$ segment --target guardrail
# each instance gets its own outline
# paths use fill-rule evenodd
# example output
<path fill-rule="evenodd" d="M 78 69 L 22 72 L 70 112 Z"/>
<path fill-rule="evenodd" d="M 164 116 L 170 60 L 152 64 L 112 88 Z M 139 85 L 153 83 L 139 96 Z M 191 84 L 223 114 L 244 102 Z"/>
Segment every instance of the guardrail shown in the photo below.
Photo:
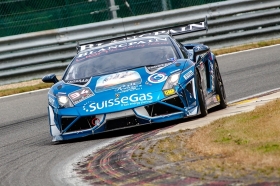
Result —
<path fill-rule="evenodd" d="M 229 0 L 223 2 L 215 3 L 163 12 L 101 22 L 59 29 L 12 36 L 0 38 L 0 85 L 32 79 L 39 78 L 48 73 L 53 73 L 61 74 L 76 53 L 75 47 L 78 40 L 81 43 L 111 36 L 123 35 L 124 31 L 124 24 L 126 33 L 130 33 L 173 25 L 175 23 L 196 22 L 201 20 L 208 16 L 209 31 L 206 35 L 205 32 L 189 34 L 179 37 L 184 42 L 199 42 L 204 43 L 213 48 L 217 48 L 245 43 L 252 42 L 280 37 L 280 0 Z"/>

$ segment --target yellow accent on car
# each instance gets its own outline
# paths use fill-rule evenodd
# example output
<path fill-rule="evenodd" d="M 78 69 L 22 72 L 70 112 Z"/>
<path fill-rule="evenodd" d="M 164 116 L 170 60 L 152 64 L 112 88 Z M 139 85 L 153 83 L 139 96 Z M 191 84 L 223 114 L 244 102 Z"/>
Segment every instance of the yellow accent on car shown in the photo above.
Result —
<path fill-rule="evenodd" d="M 164 95 L 167 96 L 174 95 L 176 93 L 175 89 L 172 88 L 172 89 L 163 90 Z"/>
<path fill-rule="evenodd" d="M 216 95 L 216 98 L 219 103 L 220 101 L 220 96 L 218 95 Z"/>

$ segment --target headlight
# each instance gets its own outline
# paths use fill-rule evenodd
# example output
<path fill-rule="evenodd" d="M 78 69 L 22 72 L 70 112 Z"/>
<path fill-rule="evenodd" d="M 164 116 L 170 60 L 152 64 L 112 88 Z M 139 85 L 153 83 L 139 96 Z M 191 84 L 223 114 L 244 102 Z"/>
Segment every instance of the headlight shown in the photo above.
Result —
<path fill-rule="evenodd" d="M 55 107 L 55 99 L 54 99 L 50 96 L 48 96 L 48 103 L 53 107 Z"/>
<path fill-rule="evenodd" d="M 58 102 L 60 106 L 61 107 L 68 108 L 69 107 L 73 107 L 73 104 L 72 103 L 66 95 L 57 95 Z"/>
<path fill-rule="evenodd" d="M 174 88 L 172 87 L 178 83 L 181 72 L 179 72 L 181 71 L 177 72 L 168 77 L 168 79 L 167 79 L 165 84 L 163 88 L 163 90 Z"/>

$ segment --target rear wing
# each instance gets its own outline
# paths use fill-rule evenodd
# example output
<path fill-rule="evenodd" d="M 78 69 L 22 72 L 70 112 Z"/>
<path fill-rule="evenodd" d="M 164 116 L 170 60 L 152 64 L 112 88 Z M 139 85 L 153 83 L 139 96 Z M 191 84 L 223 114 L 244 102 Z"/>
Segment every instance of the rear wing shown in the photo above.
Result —
<path fill-rule="evenodd" d="M 114 43 L 119 41 L 123 41 L 128 40 L 139 38 L 143 38 L 151 36 L 164 35 L 169 34 L 167 35 L 174 36 L 181 35 L 194 32 L 206 30 L 207 32 L 208 30 L 207 16 L 204 21 L 188 24 L 184 24 L 171 27 L 166 27 L 161 29 L 153 30 L 143 32 L 133 33 L 135 34 L 125 35 L 108 39 L 101 40 L 82 44 L 80 46 L 78 42 L 76 48 L 78 53 L 87 49 L 88 49 L 101 46 L 105 44 Z"/>
<path fill-rule="evenodd" d="M 168 33 L 169 31 L 169 35 L 174 36 L 181 35 L 194 32 L 201 31 L 205 30 L 208 31 L 208 26 L 207 17 L 205 17 L 204 23 L 203 21 L 195 23 L 189 24 L 185 24 L 174 27 L 165 28 L 162 32 Z"/>

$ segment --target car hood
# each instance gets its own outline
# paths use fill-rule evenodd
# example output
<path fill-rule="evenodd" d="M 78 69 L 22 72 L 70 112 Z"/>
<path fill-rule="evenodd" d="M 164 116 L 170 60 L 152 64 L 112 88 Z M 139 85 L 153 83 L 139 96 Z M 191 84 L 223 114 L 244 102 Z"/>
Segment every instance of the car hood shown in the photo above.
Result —
<path fill-rule="evenodd" d="M 62 94 L 66 94 L 78 109 L 81 115 L 90 114 L 100 114 L 120 111 L 146 105 L 162 99 L 165 97 L 162 91 L 162 89 L 166 81 L 171 74 L 181 71 L 190 67 L 193 63 L 187 60 L 179 60 L 175 62 L 172 62 L 150 67 L 143 67 L 111 74 L 93 77 L 88 80 L 80 80 L 83 81 L 89 81 L 85 84 L 81 85 L 66 83 L 62 81 L 54 85 L 50 91 L 53 95 Z"/>

